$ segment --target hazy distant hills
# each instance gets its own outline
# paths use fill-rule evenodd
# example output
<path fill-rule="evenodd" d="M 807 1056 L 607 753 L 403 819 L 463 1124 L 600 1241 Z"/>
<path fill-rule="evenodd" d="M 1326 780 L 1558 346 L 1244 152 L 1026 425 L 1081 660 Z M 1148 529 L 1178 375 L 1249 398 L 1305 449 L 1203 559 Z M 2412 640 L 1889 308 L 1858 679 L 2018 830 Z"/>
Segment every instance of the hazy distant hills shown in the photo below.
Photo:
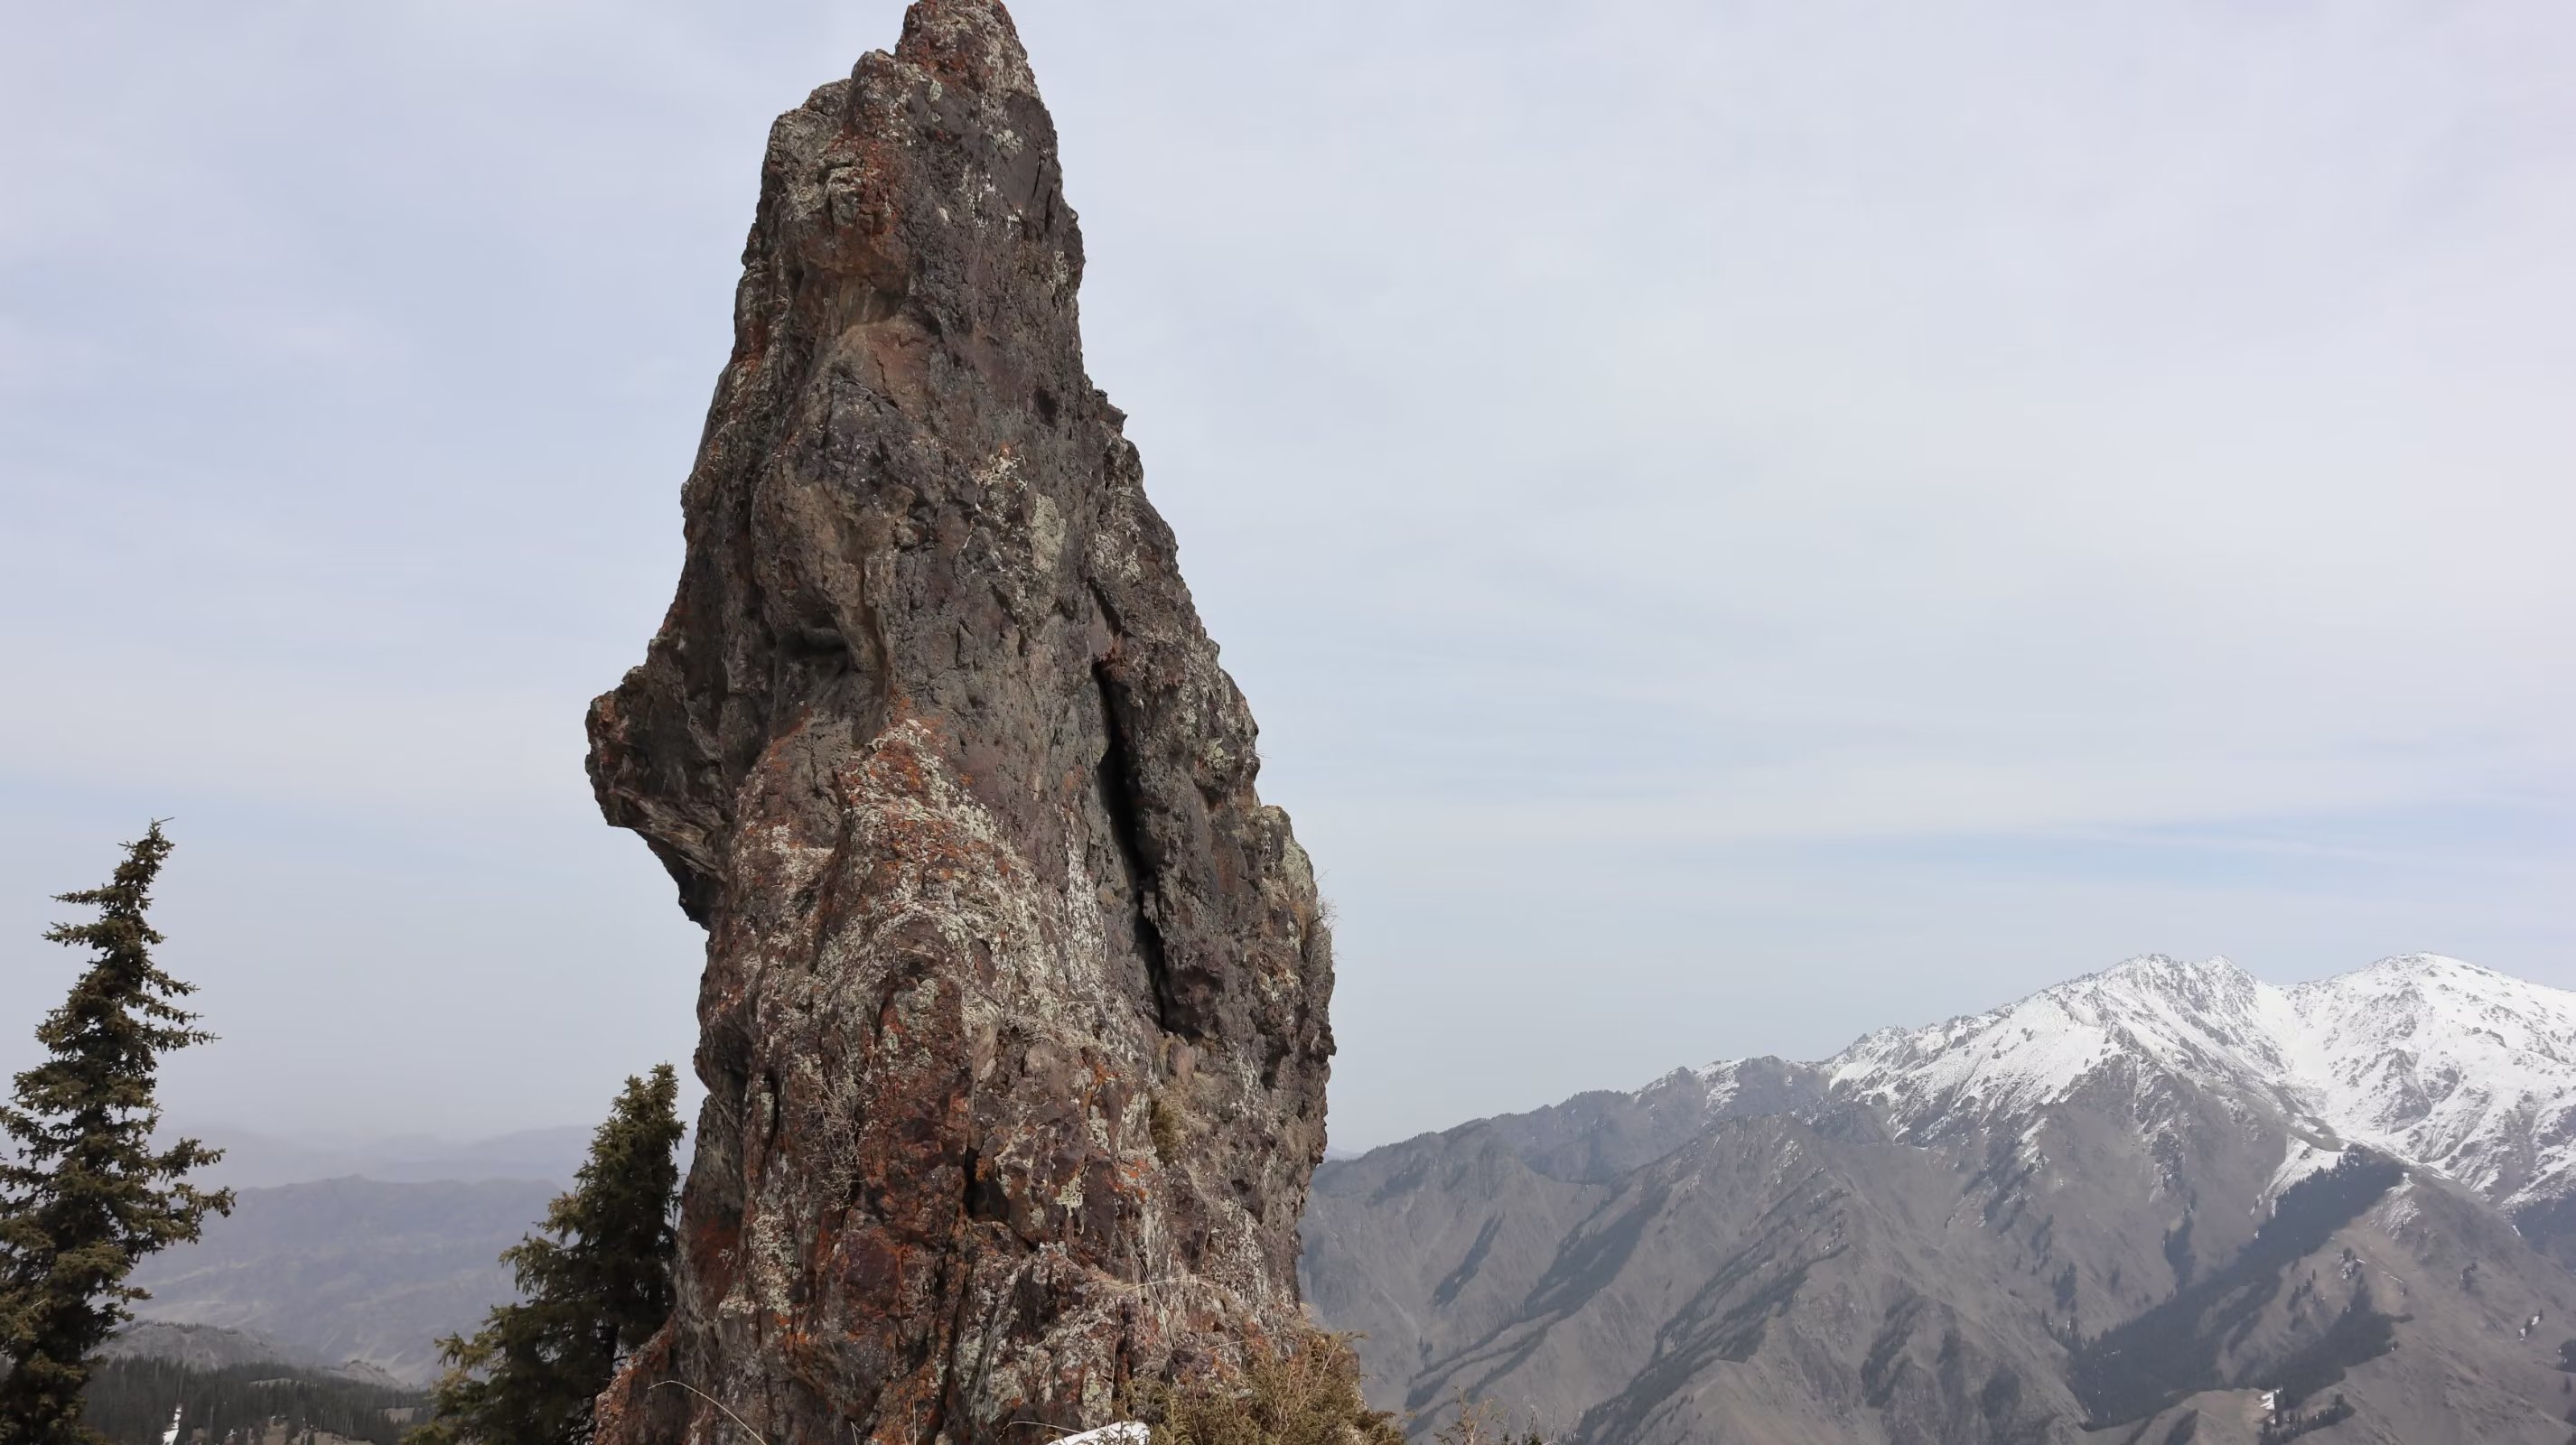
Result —
<path fill-rule="evenodd" d="M 153 1297 L 135 1307 L 144 1321 L 217 1327 L 247 1334 L 142 1329 L 127 1348 L 167 1357 L 235 1364 L 244 1351 L 264 1359 L 334 1365 L 355 1360 L 415 1385 L 435 1377 L 435 1338 L 475 1327 L 492 1304 L 513 1297 L 513 1281 L 497 1256 L 541 1221 L 548 1202 L 569 1184 L 592 1134 L 586 1127 L 540 1129 L 462 1143 L 421 1136 L 368 1140 L 295 1140 L 215 1123 L 175 1124 L 170 1132 L 196 1134 L 227 1151 L 206 1177 L 240 1191 L 232 1217 L 209 1220 L 203 1240 L 153 1256 L 134 1277 Z"/>
<path fill-rule="evenodd" d="M 318 1357 L 274 1337 L 254 1331 L 143 1319 L 116 1334 L 98 1353 L 105 1359 L 134 1358 L 176 1362 L 204 1375 L 248 1365 L 286 1365 L 372 1386 L 402 1388 L 419 1383 L 402 1380 L 364 1361 L 335 1362 Z"/>
<path fill-rule="evenodd" d="M 2576 1345 L 2576 1280 L 2563 1265 L 2576 1133 L 2576 998 L 2439 957 L 2407 957 L 2299 989 L 2271 989 L 2226 963 L 2143 958 L 1991 1012 L 1921 1029 L 1887 1029 L 1818 1064 L 1741 1060 L 1408 1141 L 1320 1169 L 1305 1231 L 1307 1297 L 1333 1327 L 1359 1330 L 1379 1404 L 1423 1412 L 1424 1431 L 1459 1394 L 1533 1409 L 1560 1437 L 1600 1445 L 1672 1445 L 1699 1440 L 2254 1445 L 2266 1388 L 2287 1388 L 2316 1441 L 2565 1442 L 2571 1394 L 2560 1345 Z"/>
<path fill-rule="evenodd" d="M 282 1342 L 304 1360 L 362 1361 L 406 1382 L 422 1383 L 436 1374 L 434 1339 L 475 1326 L 493 1303 L 513 1297 L 513 1281 L 497 1255 L 534 1227 L 561 1186 L 543 1180 L 392 1182 L 348 1178 L 242 1191 L 232 1217 L 209 1220 L 202 1241 L 151 1257 L 133 1278 L 153 1296 L 135 1308 L 143 1318 L 256 1332 Z"/>
<path fill-rule="evenodd" d="M 406 1383 L 423 1384 L 436 1376 L 435 1339 L 473 1329 L 492 1305 L 514 1296 L 514 1283 L 498 1255 L 536 1227 L 553 1197 L 568 1188 L 594 1133 L 589 1126 L 548 1127 L 464 1142 L 421 1136 L 295 1139 L 212 1121 L 173 1121 L 164 1135 L 194 1135 L 226 1151 L 202 1178 L 240 1191 L 233 1216 L 209 1221 L 202 1241 L 152 1256 L 134 1278 L 154 1296 L 134 1308 L 147 1321 L 218 1326 L 272 1339 L 289 1363 L 363 1363 Z M 148 1337 L 154 1351 L 257 1348 L 238 1341 L 190 1340 L 167 1334 Z"/>
<path fill-rule="evenodd" d="M 172 1361 L 201 1372 L 213 1372 L 242 1365 L 272 1363 L 307 1365 L 323 1363 L 287 1343 L 256 1331 L 236 1330 L 208 1325 L 141 1320 L 121 1331 L 98 1353 L 105 1358 L 143 1358 Z"/>
<path fill-rule="evenodd" d="M 291 1138 L 220 1122 L 174 1121 L 163 1130 L 165 1136 L 194 1135 L 225 1151 L 222 1161 L 202 1172 L 205 1181 L 240 1188 L 262 1188 L 355 1176 L 386 1182 L 524 1179 L 568 1184 L 586 1154 L 593 1130 L 583 1126 L 536 1129 L 462 1142 L 421 1135 L 376 1138 Z"/>

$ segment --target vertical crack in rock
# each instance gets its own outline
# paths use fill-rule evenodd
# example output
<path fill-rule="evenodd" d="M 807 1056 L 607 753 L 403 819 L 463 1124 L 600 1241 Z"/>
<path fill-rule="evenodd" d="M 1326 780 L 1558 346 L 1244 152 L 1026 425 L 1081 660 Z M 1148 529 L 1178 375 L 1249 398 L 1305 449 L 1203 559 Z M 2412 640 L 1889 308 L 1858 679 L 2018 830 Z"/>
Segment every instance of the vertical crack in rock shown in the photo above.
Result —
<path fill-rule="evenodd" d="M 1137 804 L 1133 792 L 1135 772 L 1117 699 L 1116 683 L 1107 659 L 1093 664 L 1107 744 L 1098 768 L 1100 795 L 1125 870 L 1131 896 L 1128 917 L 1136 948 L 1152 987 L 1158 1025 L 1168 1032 L 1181 1032 L 1184 1027 L 1172 988 L 1168 960 L 1153 912 L 1153 874 L 1139 824 Z"/>
<path fill-rule="evenodd" d="M 1034 1442 L 1104 1421 L 1124 1380 L 1194 1367 L 1296 1326 L 1296 1226 L 1322 1142 L 1332 962 L 1310 868 L 1282 813 L 1259 802 L 1255 724 L 1202 628 L 1118 412 L 1085 376 L 1077 320 L 1083 242 L 1062 192 L 1055 133 L 1007 13 L 993 0 L 920 0 L 892 53 L 871 53 L 773 126 L 735 305 L 735 338 L 682 499 L 687 548 L 676 596 L 642 663 L 590 711 L 590 773 L 605 816 L 645 837 L 708 936 L 696 1069 L 708 1088 L 683 1209 L 675 1316 L 600 1403 L 606 1445 L 729 1439 L 728 1410 L 770 1442 Z"/>

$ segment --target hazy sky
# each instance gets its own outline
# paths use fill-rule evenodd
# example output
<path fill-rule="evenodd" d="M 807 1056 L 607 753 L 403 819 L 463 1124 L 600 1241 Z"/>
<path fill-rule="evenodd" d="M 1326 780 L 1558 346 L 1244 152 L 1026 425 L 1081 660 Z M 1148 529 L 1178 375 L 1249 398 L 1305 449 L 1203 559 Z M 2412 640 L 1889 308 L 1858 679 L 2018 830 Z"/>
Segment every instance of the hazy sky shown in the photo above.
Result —
<path fill-rule="evenodd" d="M 1030 1 L 1019 7 L 1089 243 L 1084 318 L 1093 375 L 1125 410 L 1204 614 L 1263 724 L 1264 795 L 1290 809 L 1340 911 L 1334 1143 L 1351 1147 L 1738 1053 L 1825 1054 L 1867 1028 L 1973 1010 L 2141 951 L 2227 955 L 2282 981 L 2430 948 L 2568 987 L 2576 978 L 2576 17 L 2564 4 L 1980 4 Z M 769 119 L 897 33 L 898 5 L 573 0 L 0 4 L 0 1065 L 19 1066 L 76 960 L 35 935 L 151 816 L 176 819 L 161 920 L 221 1042 L 172 1069 L 178 1110 L 267 1128 L 485 1131 L 595 1119 L 621 1075 L 690 1050 L 699 941 L 641 843 L 598 822 L 581 768 L 583 704 L 639 658 L 677 577 L 678 493 L 729 338 L 729 301 Z"/>

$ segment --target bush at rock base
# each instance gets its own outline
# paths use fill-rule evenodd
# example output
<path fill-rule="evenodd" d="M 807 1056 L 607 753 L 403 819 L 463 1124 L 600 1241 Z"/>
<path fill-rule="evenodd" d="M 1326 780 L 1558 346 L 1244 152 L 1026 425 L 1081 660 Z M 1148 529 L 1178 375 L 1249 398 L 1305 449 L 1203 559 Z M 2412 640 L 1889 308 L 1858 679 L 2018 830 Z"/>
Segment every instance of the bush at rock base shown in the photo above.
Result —
<path fill-rule="evenodd" d="M 1256 1345 L 1242 1370 L 1169 1385 L 1150 1385 L 1137 1391 L 1131 1412 L 1151 1427 L 1152 1445 L 1405 1445 L 1407 1435 L 1392 1412 L 1370 1409 L 1363 1395 L 1359 1362 L 1349 1335 L 1310 1330 L 1285 1350 Z M 1492 1403 L 1460 1401 L 1454 1419 L 1434 1436 L 1441 1445 L 1547 1445 L 1536 1429 L 1515 1429 L 1504 1410 Z"/>

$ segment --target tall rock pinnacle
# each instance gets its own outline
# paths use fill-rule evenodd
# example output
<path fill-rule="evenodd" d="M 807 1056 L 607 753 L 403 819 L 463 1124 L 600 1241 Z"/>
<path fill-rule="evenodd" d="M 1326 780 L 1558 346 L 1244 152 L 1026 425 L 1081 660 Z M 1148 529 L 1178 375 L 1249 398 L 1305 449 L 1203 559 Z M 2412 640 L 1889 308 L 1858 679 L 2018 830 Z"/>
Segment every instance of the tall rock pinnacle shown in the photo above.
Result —
<path fill-rule="evenodd" d="M 772 1444 L 1034 1442 L 1107 1420 L 1116 1388 L 1296 1328 L 1296 1227 L 1323 1140 L 1331 955 L 1310 869 L 1283 813 L 1258 801 L 1254 722 L 1202 628 L 1117 412 L 1085 376 L 1077 324 L 1081 237 L 1062 195 L 1055 133 L 1008 15 L 994 0 L 919 0 L 893 54 L 873 53 L 775 123 L 735 307 L 736 336 L 683 497 L 688 550 L 676 599 L 642 663 L 590 710 L 590 774 L 606 817 L 645 836 L 709 936 L 696 1067 L 709 1091 L 683 1207 L 679 1300 L 673 1321 L 602 1401 L 601 1440 L 617 1445 L 734 1439 L 728 1413 Z"/>

